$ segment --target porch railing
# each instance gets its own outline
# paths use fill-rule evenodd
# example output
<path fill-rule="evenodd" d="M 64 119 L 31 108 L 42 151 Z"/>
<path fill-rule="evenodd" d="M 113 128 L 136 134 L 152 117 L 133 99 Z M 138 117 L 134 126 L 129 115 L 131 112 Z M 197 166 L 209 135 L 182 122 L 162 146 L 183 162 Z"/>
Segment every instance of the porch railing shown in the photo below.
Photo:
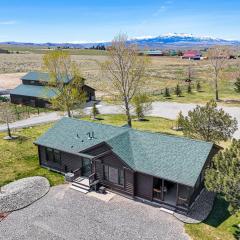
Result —
<path fill-rule="evenodd" d="M 74 177 L 75 178 L 77 178 L 81 176 L 81 172 L 82 168 L 79 168 L 73 171 Z"/>

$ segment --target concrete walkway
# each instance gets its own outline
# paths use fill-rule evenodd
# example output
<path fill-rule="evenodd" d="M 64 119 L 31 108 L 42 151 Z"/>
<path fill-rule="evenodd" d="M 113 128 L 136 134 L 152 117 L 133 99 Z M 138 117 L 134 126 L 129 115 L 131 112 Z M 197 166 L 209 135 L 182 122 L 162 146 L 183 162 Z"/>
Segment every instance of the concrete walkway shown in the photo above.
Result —
<path fill-rule="evenodd" d="M 169 102 L 154 102 L 152 106 L 152 110 L 146 115 L 152 116 L 156 116 L 171 119 L 176 119 L 180 111 L 182 111 L 184 115 L 187 115 L 188 111 L 194 109 L 196 106 L 196 104 L 189 104 Z M 10 124 L 10 128 L 18 128 L 31 126 L 40 124 L 59 120 L 62 116 L 56 112 L 49 113 L 43 114 L 42 115 L 23 120 Z M 104 103 L 99 103 L 98 108 L 101 114 L 115 114 L 124 113 L 123 109 L 119 106 L 115 105 L 111 105 Z M 233 117 L 235 117 L 238 121 L 238 129 L 234 135 L 235 138 L 240 139 L 240 107 L 228 107 L 224 106 L 220 108 L 222 108 Z M 92 108 L 88 105 L 84 110 L 85 114 L 89 114 Z M 6 125 L 0 125 L 0 131 L 6 131 Z"/>

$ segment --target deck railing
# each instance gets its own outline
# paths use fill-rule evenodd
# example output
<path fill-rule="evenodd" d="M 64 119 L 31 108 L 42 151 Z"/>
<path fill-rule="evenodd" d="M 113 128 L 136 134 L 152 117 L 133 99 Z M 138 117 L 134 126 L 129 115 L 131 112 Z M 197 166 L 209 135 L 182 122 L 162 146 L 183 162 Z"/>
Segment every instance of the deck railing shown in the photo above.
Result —
<path fill-rule="evenodd" d="M 74 177 L 75 178 L 77 178 L 81 176 L 81 172 L 82 168 L 79 168 L 73 171 Z"/>

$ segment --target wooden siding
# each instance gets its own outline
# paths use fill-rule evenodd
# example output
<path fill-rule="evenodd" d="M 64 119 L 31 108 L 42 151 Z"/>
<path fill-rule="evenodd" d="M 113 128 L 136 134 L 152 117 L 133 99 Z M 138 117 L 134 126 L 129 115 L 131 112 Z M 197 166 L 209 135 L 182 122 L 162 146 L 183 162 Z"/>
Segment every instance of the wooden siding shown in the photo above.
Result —
<path fill-rule="evenodd" d="M 34 97 L 24 96 L 20 95 L 10 94 L 10 97 L 11 103 L 16 104 L 20 104 L 33 107 L 45 108 L 49 103 L 48 101 L 38 98 Z"/>
<path fill-rule="evenodd" d="M 106 145 L 108 144 L 103 143 L 88 149 L 82 152 L 83 153 L 85 153 L 92 156 L 97 156 L 106 152 L 110 150 L 111 149 L 110 146 Z"/>
<path fill-rule="evenodd" d="M 47 161 L 46 156 L 46 148 L 41 146 L 38 146 L 39 150 L 40 161 L 41 165 L 54 169 L 61 172 L 70 172 L 75 170 L 81 167 L 82 165 L 82 158 L 79 156 L 72 154 L 71 154 L 64 152 L 60 152 L 61 158 L 61 162 L 60 164 L 52 161 Z"/>
<path fill-rule="evenodd" d="M 87 101 L 90 101 L 95 100 L 95 89 L 92 88 L 86 85 L 84 85 L 83 88 L 82 88 L 85 93 L 86 93 Z"/>
<path fill-rule="evenodd" d="M 96 160 L 94 161 L 95 167 L 96 179 L 101 181 L 102 180 L 104 179 L 103 169 L 103 165 L 101 160 Z"/>
<path fill-rule="evenodd" d="M 124 171 L 124 186 L 125 192 L 126 192 L 130 195 L 134 196 L 134 190 L 135 192 L 134 183 L 134 172 L 132 170 L 125 168 Z"/>
<path fill-rule="evenodd" d="M 117 191 L 124 194 L 132 196 L 134 195 L 134 172 L 130 169 L 128 167 L 121 159 L 112 152 L 108 154 L 103 156 L 98 159 L 94 160 L 95 164 L 96 178 L 101 181 L 99 182 L 103 185 L 109 188 Z M 112 183 L 104 179 L 103 166 L 106 165 L 123 170 L 124 172 L 124 184 L 123 186 Z"/>
<path fill-rule="evenodd" d="M 151 201 L 152 200 L 153 188 L 153 178 L 152 176 L 137 172 L 135 175 L 135 195 L 137 196 Z"/>
<path fill-rule="evenodd" d="M 122 167 L 128 168 L 127 164 L 124 163 L 117 155 L 112 152 L 99 158 L 99 160 L 101 160 L 103 164 L 104 164 L 117 168 L 124 168 Z"/>

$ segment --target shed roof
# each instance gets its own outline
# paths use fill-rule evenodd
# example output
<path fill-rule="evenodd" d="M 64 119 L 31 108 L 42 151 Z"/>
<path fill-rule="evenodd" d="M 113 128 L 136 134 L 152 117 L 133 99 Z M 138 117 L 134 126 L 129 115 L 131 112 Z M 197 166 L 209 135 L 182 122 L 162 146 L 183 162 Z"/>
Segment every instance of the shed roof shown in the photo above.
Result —
<path fill-rule="evenodd" d="M 45 99 L 47 99 L 55 97 L 57 95 L 57 91 L 55 88 L 51 87 L 52 88 L 45 86 L 31 85 L 21 84 L 14 89 L 10 91 L 10 94 L 24 96 L 35 97 Z"/>
<path fill-rule="evenodd" d="M 194 186 L 213 147 L 212 143 L 185 138 L 156 133 L 147 132 L 135 130 L 131 128 L 127 128 L 95 123 L 69 118 L 63 118 L 58 122 L 35 142 L 36 144 L 53 148 L 72 153 L 78 153 L 100 143 L 105 142 L 112 147 L 112 151 L 116 154 L 134 170 L 193 187 Z M 89 141 L 87 132 L 94 132 L 95 138 Z"/>

